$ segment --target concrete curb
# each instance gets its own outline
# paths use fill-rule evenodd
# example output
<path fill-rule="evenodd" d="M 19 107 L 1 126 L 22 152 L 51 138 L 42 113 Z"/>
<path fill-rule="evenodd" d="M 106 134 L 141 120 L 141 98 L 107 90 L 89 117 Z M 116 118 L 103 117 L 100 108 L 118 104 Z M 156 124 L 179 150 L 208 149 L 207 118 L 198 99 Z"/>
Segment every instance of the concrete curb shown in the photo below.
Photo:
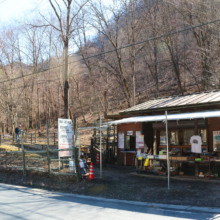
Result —
<path fill-rule="evenodd" d="M 27 189 L 33 192 L 37 192 L 45 195 L 46 194 L 58 195 L 82 199 L 87 199 L 105 202 L 114 203 L 125 204 L 139 206 L 145 206 L 149 208 L 157 208 L 169 210 L 176 210 L 190 212 L 188 211 L 195 212 L 209 213 L 216 214 L 220 214 L 220 208 L 212 207 L 204 207 L 192 206 L 174 205 L 170 204 L 152 203 L 145 202 L 131 201 L 126 200 L 110 199 L 101 197 L 97 197 L 82 195 L 66 193 L 57 192 L 40 189 L 25 187 L 21 186 L 17 186 L 8 184 L 0 183 L 0 187 L 2 185 L 6 185 L 12 187 L 12 188 Z"/>
<path fill-rule="evenodd" d="M 109 199 L 101 197 L 95 197 L 82 195 L 63 193 L 58 193 L 60 192 L 56 193 L 54 194 L 56 194 L 68 196 L 78 198 L 85 199 L 89 199 L 98 201 L 109 202 L 113 203 L 126 204 L 138 206 L 145 206 L 149 208 L 157 208 L 173 210 L 190 211 L 197 212 L 197 211 L 205 213 L 210 213 L 215 214 L 219 213 L 220 215 L 220 208 L 205 207 L 189 206 L 167 204 L 153 203 L 143 202 L 133 201 L 123 200 L 113 199 Z"/>

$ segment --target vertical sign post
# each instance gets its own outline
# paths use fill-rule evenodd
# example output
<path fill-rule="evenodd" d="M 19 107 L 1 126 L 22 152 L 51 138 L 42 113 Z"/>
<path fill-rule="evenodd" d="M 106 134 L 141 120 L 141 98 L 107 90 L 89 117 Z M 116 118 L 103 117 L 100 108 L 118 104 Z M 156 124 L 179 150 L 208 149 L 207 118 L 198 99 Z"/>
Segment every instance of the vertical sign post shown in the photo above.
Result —
<path fill-rule="evenodd" d="M 167 111 L 165 111 L 166 125 L 166 138 L 167 152 L 167 165 L 168 179 L 168 189 L 170 189 L 170 173 L 169 158 L 169 150 L 168 135 L 168 124 L 167 115 Z"/>
<path fill-rule="evenodd" d="M 79 151 L 79 155 L 78 156 L 80 160 L 81 151 L 80 150 L 80 129 L 78 129 L 78 137 Z"/>
<path fill-rule="evenodd" d="M 101 117 L 103 116 L 100 115 L 100 178 L 102 178 L 102 132 L 101 134 L 102 128 L 101 129 L 102 124 L 102 118 Z"/>

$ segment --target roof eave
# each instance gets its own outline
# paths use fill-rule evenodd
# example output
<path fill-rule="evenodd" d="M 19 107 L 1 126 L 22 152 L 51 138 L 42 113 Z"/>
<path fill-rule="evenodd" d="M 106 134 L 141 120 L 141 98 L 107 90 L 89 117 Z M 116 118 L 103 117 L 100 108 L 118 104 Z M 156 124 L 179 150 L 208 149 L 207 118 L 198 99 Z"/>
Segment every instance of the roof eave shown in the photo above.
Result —
<path fill-rule="evenodd" d="M 147 113 L 151 112 L 167 110 L 174 110 L 188 108 L 201 107 L 210 106 L 218 104 L 220 104 L 219 100 L 218 102 L 206 103 L 200 104 L 196 104 L 181 106 L 175 106 L 160 108 L 154 108 L 150 109 L 140 110 L 125 112 L 119 112 L 120 115 L 124 115 L 139 114 Z"/>

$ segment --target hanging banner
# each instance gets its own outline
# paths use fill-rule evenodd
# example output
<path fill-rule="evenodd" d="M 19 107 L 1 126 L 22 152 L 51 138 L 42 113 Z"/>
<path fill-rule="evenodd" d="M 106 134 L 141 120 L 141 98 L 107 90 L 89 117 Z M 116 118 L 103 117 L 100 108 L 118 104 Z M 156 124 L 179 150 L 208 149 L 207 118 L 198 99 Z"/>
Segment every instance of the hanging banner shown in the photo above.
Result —
<path fill-rule="evenodd" d="M 136 148 L 144 148 L 144 135 L 141 134 L 141 131 L 136 131 Z"/>
<path fill-rule="evenodd" d="M 118 132 L 118 148 L 124 148 L 124 132 Z"/>
<path fill-rule="evenodd" d="M 220 131 L 213 131 L 213 150 L 216 151 L 220 151 Z"/>
<path fill-rule="evenodd" d="M 72 123 L 71 119 L 58 119 L 58 149 L 67 149 L 72 148 L 72 137 L 73 133 L 72 128 Z M 68 151 L 59 151 L 59 157 L 68 157 L 72 156 L 72 150 Z"/>

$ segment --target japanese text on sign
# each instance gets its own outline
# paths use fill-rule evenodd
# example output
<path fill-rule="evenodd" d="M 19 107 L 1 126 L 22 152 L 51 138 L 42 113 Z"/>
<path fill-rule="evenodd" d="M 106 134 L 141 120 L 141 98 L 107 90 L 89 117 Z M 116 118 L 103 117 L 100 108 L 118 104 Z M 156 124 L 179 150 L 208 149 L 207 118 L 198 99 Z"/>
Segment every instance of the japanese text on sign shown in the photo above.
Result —
<path fill-rule="evenodd" d="M 72 148 L 72 137 L 73 133 L 72 128 L 72 121 L 69 119 L 58 119 L 58 149 L 68 149 Z M 59 153 L 59 157 L 67 157 L 72 156 L 72 152 L 71 150 L 69 151 L 60 151 Z"/>

